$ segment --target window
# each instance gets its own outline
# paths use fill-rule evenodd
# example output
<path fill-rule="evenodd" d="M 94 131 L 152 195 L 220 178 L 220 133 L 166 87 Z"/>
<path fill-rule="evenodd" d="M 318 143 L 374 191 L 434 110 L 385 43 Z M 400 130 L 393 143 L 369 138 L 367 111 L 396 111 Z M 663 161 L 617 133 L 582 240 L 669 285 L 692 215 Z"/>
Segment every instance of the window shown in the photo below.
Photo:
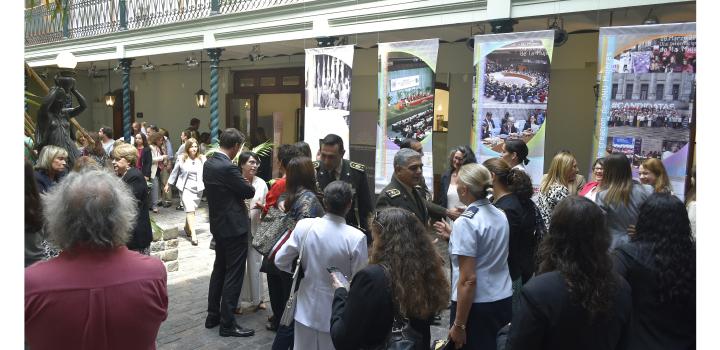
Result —
<path fill-rule="evenodd" d="M 664 84 L 657 84 L 656 87 L 656 97 L 655 95 L 656 100 L 662 100 L 664 97 Z"/>
<path fill-rule="evenodd" d="M 616 99 L 617 94 L 618 90 L 618 84 L 612 84 L 611 97 L 611 99 Z"/>
<path fill-rule="evenodd" d="M 679 98 L 679 89 L 680 85 L 678 84 L 673 84 L 672 88 L 672 92 L 673 100 L 678 100 Z"/>
<path fill-rule="evenodd" d="M 642 100 L 646 100 L 648 99 L 648 95 L 649 85 L 647 84 L 641 84 L 640 99 Z"/>
<path fill-rule="evenodd" d="M 625 94 L 625 99 L 628 100 L 632 99 L 633 85 L 634 84 L 628 84 L 626 85 Z"/>

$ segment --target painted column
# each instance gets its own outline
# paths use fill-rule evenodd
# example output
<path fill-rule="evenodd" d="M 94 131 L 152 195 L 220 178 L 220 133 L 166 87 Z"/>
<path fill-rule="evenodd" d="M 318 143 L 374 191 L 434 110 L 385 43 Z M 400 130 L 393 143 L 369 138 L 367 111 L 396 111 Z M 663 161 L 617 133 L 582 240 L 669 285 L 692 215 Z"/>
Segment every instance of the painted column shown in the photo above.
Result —
<path fill-rule="evenodd" d="M 131 114 L 130 91 L 130 74 L 131 64 L 134 59 L 130 58 L 120 59 L 120 65 L 122 69 L 122 78 L 123 100 L 123 135 L 125 142 L 130 143 L 131 133 Z"/>
<path fill-rule="evenodd" d="M 219 128 L 219 93 L 218 89 L 219 79 L 219 60 L 223 49 L 219 48 L 213 48 L 211 49 L 207 49 L 208 55 L 211 60 L 210 69 L 210 116 L 211 142 L 213 143 L 218 142 Z"/>
<path fill-rule="evenodd" d="M 667 74 L 666 72 L 664 97 L 663 99 L 667 101 L 672 101 L 673 99 L 673 74 L 672 72 L 668 72 Z"/>
<path fill-rule="evenodd" d="M 614 96 L 614 99 L 618 100 L 622 100 L 624 99 L 625 89 L 625 75 L 624 73 L 620 73 L 619 75 L 618 73 L 618 83 L 617 81 L 618 87 L 616 96 Z"/>
<path fill-rule="evenodd" d="M 648 100 L 656 100 L 656 93 L 657 87 L 656 74 L 654 73 L 650 73 L 650 82 L 648 90 Z"/>
<path fill-rule="evenodd" d="M 633 84 L 632 95 L 632 99 L 635 100 L 639 100 L 640 98 L 641 85 L 640 78 L 640 74 L 634 74 Z"/>

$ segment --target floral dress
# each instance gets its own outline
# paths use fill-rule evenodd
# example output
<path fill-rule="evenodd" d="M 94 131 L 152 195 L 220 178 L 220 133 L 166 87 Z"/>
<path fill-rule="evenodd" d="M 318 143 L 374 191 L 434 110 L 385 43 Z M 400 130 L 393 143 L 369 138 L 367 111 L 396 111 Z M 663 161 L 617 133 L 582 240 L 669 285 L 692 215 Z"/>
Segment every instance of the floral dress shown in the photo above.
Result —
<path fill-rule="evenodd" d="M 537 205 L 545 225 L 545 228 L 549 230 L 549 226 L 552 212 L 556 205 L 562 200 L 569 196 L 569 189 L 561 184 L 559 183 L 553 183 L 548 190 L 544 193 L 541 192 L 539 196 Z"/>

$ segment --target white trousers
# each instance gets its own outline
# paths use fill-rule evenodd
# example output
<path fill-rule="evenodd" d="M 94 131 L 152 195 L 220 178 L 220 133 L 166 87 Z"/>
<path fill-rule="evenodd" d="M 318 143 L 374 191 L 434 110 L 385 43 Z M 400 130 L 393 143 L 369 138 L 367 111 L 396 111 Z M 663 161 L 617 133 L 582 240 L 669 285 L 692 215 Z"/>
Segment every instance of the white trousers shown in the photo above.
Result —
<path fill-rule="evenodd" d="M 333 350 L 335 349 L 332 342 L 331 336 L 329 332 L 322 332 L 304 325 L 296 320 L 294 328 L 294 350 Z"/>
<path fill-rule="evenodd" d="M 263 285 L 260 270 L 262 259 L 262 255 L 253 248 L 251 244 L 252 239 L 250 234 L 248 234 L 248 251 L 246 269 L 241 294 L 241 300 L 243 301 L 250 302 L 253 306 L 257 306 L 262 299 L 263 293 Z"/>

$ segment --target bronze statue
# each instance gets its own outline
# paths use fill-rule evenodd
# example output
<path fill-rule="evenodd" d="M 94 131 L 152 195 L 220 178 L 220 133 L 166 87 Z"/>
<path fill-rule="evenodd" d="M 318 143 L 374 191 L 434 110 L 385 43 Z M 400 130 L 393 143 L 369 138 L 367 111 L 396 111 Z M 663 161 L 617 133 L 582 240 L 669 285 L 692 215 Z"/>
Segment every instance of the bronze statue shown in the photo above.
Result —
<path fill-rule="evenodd" d="M 36 140 L 36 148 L 39 152 L 46 145 L 53 145 L 64 148 L 68 152 L 67 165 L 67 169 L 72 169 L 75 159 L 79 156 L 79 152 L 75 143 L 75 134 L 71 131 L 70 118 L 78 115 L 84 111 L 87 107 L 86 100 L 75 88 L 75 80 L 72 72 L 65 71 L 55 75 L 55 85 L 49 89 L 48 95 L 44 97 L 37 115 Z M 77 100 L 80 106 L 72 107 L 72 94 Z"/>

